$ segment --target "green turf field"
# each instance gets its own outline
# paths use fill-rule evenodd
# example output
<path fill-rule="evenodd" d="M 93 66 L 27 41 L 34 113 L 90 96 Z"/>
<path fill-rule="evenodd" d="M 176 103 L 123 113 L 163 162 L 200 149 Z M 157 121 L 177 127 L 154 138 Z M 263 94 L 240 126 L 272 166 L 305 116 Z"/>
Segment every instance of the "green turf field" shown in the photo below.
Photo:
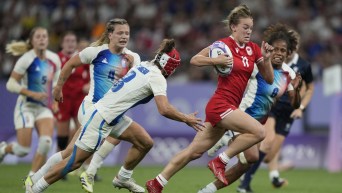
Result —
<path fill-rule="evenodd" d="M 302 170 L 296 169 L 282 173 L 281 175 L 290 181 L 287 187 L 280 189 L 274 189 L 270 184 L 268 178 L 268 174 L 266 170 L 260 170 L 256 175 L 252 185 L 253 189 L 256 193 L 342 193 L 342 173 L 337 173 L 331 174 L 324 170 Z M 208 169 L 204 167 L 188 167 L 175 175 L 163 192 L 166 193 L 197 193 L 198 190 L 214 178 Z M 0 193 L 13 193 L 24 192 L 22 180 L 29 170 L 29 165 L 20 164 L 22 165 L 0 165 L 0 169 L 1 173 L 0 178 Z M 128 193 L 128 190 L 123 190 L 114 189 L 111 184 L 112 177 L 118 172 L 119 167 L 104 167 L 99 171 L 99 175 L 102 177 L 102 181 L 95 184 L 94 189 L 94 193 L 104 193 L 115 192 Z M 49 187 L 45 192 L 48 193 L 72 193 L 83 192 L 77 176 L 68 176 L 68 181 L 64 181 L 58 182 Z M 139 184 L 143 184 L 149 179 L 153 178 L 161 171 L 162 167 L 138 167 L 133 175 L 133 176 Z M 230 192 L 236 192 L 236 187 L 238 183 L 234 183 L 234 184 L 219 191 L 217 193 Z"/>

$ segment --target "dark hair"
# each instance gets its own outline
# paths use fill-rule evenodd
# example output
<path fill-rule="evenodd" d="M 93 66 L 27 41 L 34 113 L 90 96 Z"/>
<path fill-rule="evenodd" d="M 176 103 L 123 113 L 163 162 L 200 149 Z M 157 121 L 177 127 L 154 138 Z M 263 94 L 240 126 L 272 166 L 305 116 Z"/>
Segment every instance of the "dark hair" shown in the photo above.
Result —
<path fill-rule="evenodd" d="M 291 52 L 296 51 L 297 46 L 299 42 L 299 40 L 297 37 L 297 36 L 294 31 L 290 27 L 286 25 L 281 23 L 277 23 L 277 24 L 272 25 L 267 28 L 264 33 L 264 40 L 270 44 L 272 45 L 273 43 L 274 42 L 278 40 L 283 40 L 286 42 L 287 46 L 288 54 L 293 53 Z"/>
<path fill-rule="evenodd" d="M 252 14 L 250 10 L 247 6 L 247 5 L 242 4 L 234 8 L 223 22 L 224 23 L 226 24 L 226 28 L 231 32 L 231 25 L 238 25 L 240 21 L 238 21 L 242 18 L 253 18 Z"/>

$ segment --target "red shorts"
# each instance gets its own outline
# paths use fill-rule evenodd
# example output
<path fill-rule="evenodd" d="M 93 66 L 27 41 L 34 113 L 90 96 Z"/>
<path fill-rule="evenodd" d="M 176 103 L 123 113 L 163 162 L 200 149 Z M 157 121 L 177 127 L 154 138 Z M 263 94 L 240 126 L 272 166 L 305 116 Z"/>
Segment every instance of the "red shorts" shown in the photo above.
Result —
<path fill-rule="evenodd" d="M 71 97 L 67 97 L 63 98 L 63 103 L 59 103 L 59 111 L 55 116 L 58 122 L 59 121 L 67 121 L 71 119 L 72 118 L 77 118 L 79 106 L 80 106 L 85 96 L 86 95 L 78 95 L 80 96 Z"/>
<path fill-rule="evenodd" d="M 219 122 L 226 116 L 238 108 L 235 105 L 231 104 L 226 100 L 216 96 L 215 94 L 209 101 L 206 107 L 206 118 L 205 122 L 209 122 L 214 126 Z"/>

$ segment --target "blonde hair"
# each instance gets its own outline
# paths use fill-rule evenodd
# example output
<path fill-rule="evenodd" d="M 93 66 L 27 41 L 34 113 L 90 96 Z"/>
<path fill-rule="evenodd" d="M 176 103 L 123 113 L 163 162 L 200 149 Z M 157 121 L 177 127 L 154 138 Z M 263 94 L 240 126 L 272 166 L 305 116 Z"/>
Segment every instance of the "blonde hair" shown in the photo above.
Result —
<path fill-rule="evenodd" d="M 22 55 L 29 50 L 33 48 L 32 41 L 33 37 L 35 33 L 38 29 L 42 29 L 46 30 L 46 28 L 40 27 L 36 27 L 32 29 L 27 40 L 25 41 L 13 41 L 10 43 L 6 45 L 6 53 L 9 53 L 13 55 L 14 56 L 18 56 Z"/>
<path fill-rule="evenodd" d="M 296 48 L 297 49 L 293 50 L 297 52 L 299 50 L 301 38 L 300 39 L 300 34 L 298 33 L 299 32 L 293 29 L 290 29 L 289 32 L 292 33 L 295 38 L 297 42 Z"/>
<path fill-rule="evenodd" d="M 128 26 L 128 22 L 124 19 L 118 18 L 114 18 L 116 19 L 111 19 L 111 20 L 107 22 L 105 31 L 102 34 L 100 38 L 96 41 L 92 43 L 91 44 L 90 46 L 94 47 L 99 46 L 104 44 L 108 44 L 109 42 L 108 34 L 113 32 L 115 29 L 115 25 L 123 25 L 127 24 Z"/>
<path fill-rule="evenodd" d="M 239 19 L 244 18 L 253 18 L 250 10 L 247 6 L 247 5 L 242 4 L 244 5 L 240 5 L 234 8 L 227 17 L 226 20 L 223 20 L 223 23 L 225 23 L 227 29 L 231 32 L 232 32 L 231 27 L 231 25 L 238 25 L 239 23 Z"/>

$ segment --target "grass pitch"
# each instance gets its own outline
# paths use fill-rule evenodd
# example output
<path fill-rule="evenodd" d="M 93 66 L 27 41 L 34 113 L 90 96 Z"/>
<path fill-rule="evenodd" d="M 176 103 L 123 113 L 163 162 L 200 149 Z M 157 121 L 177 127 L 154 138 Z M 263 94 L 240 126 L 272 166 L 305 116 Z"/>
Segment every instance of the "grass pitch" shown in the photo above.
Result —
<path fill-rule="evenodd" d="M 324 170 L 308 170 L 294 169 L 294 170 L 283 172 L 281 176 L 289 180 L 289 186 L 279 189 L 274 189 L 271 185 L 268 179 L 268 172 L 265 170 L 261 170 L 255 175 L 252 187 L 255 193 L 342 193 L 342 173 L 329 173 Z M 206 167 L 187 167 L 177 174 L 176 174 L 165 188 L 163 193 L 196 193 L 202 187 L 213 180 L 213 176 Z M 30 165 L 24 164 L 18 165 L 0 165 L 0 193 L 13 193 L 24 192 L 22 180 L 29 171 Z M 119 190 L 113 188 L 111 181 L 118 171 L 120 167 L 102 167 L 99 172 L 102 181 L 95 184 L 94 189 L 94 193 L 108 193 L 112 192 L 123 193 L 128 193 L 128 191 L 123 189 Z M 59 181 L 48 188 L 44 193 L 71 193 L 84 192 L 81 188 L 78 177 L 69 175 L 67 181 Z M 133 176 L 139 184 L 144 185 L 147 180 L 155 177 L 162 169 L 162 167 L 137 167 L 133 175 Z M 228 192 L 235 193 L 238 182 L 236 182 L 230 186 L 216 192 L 219 193 Z"/>

